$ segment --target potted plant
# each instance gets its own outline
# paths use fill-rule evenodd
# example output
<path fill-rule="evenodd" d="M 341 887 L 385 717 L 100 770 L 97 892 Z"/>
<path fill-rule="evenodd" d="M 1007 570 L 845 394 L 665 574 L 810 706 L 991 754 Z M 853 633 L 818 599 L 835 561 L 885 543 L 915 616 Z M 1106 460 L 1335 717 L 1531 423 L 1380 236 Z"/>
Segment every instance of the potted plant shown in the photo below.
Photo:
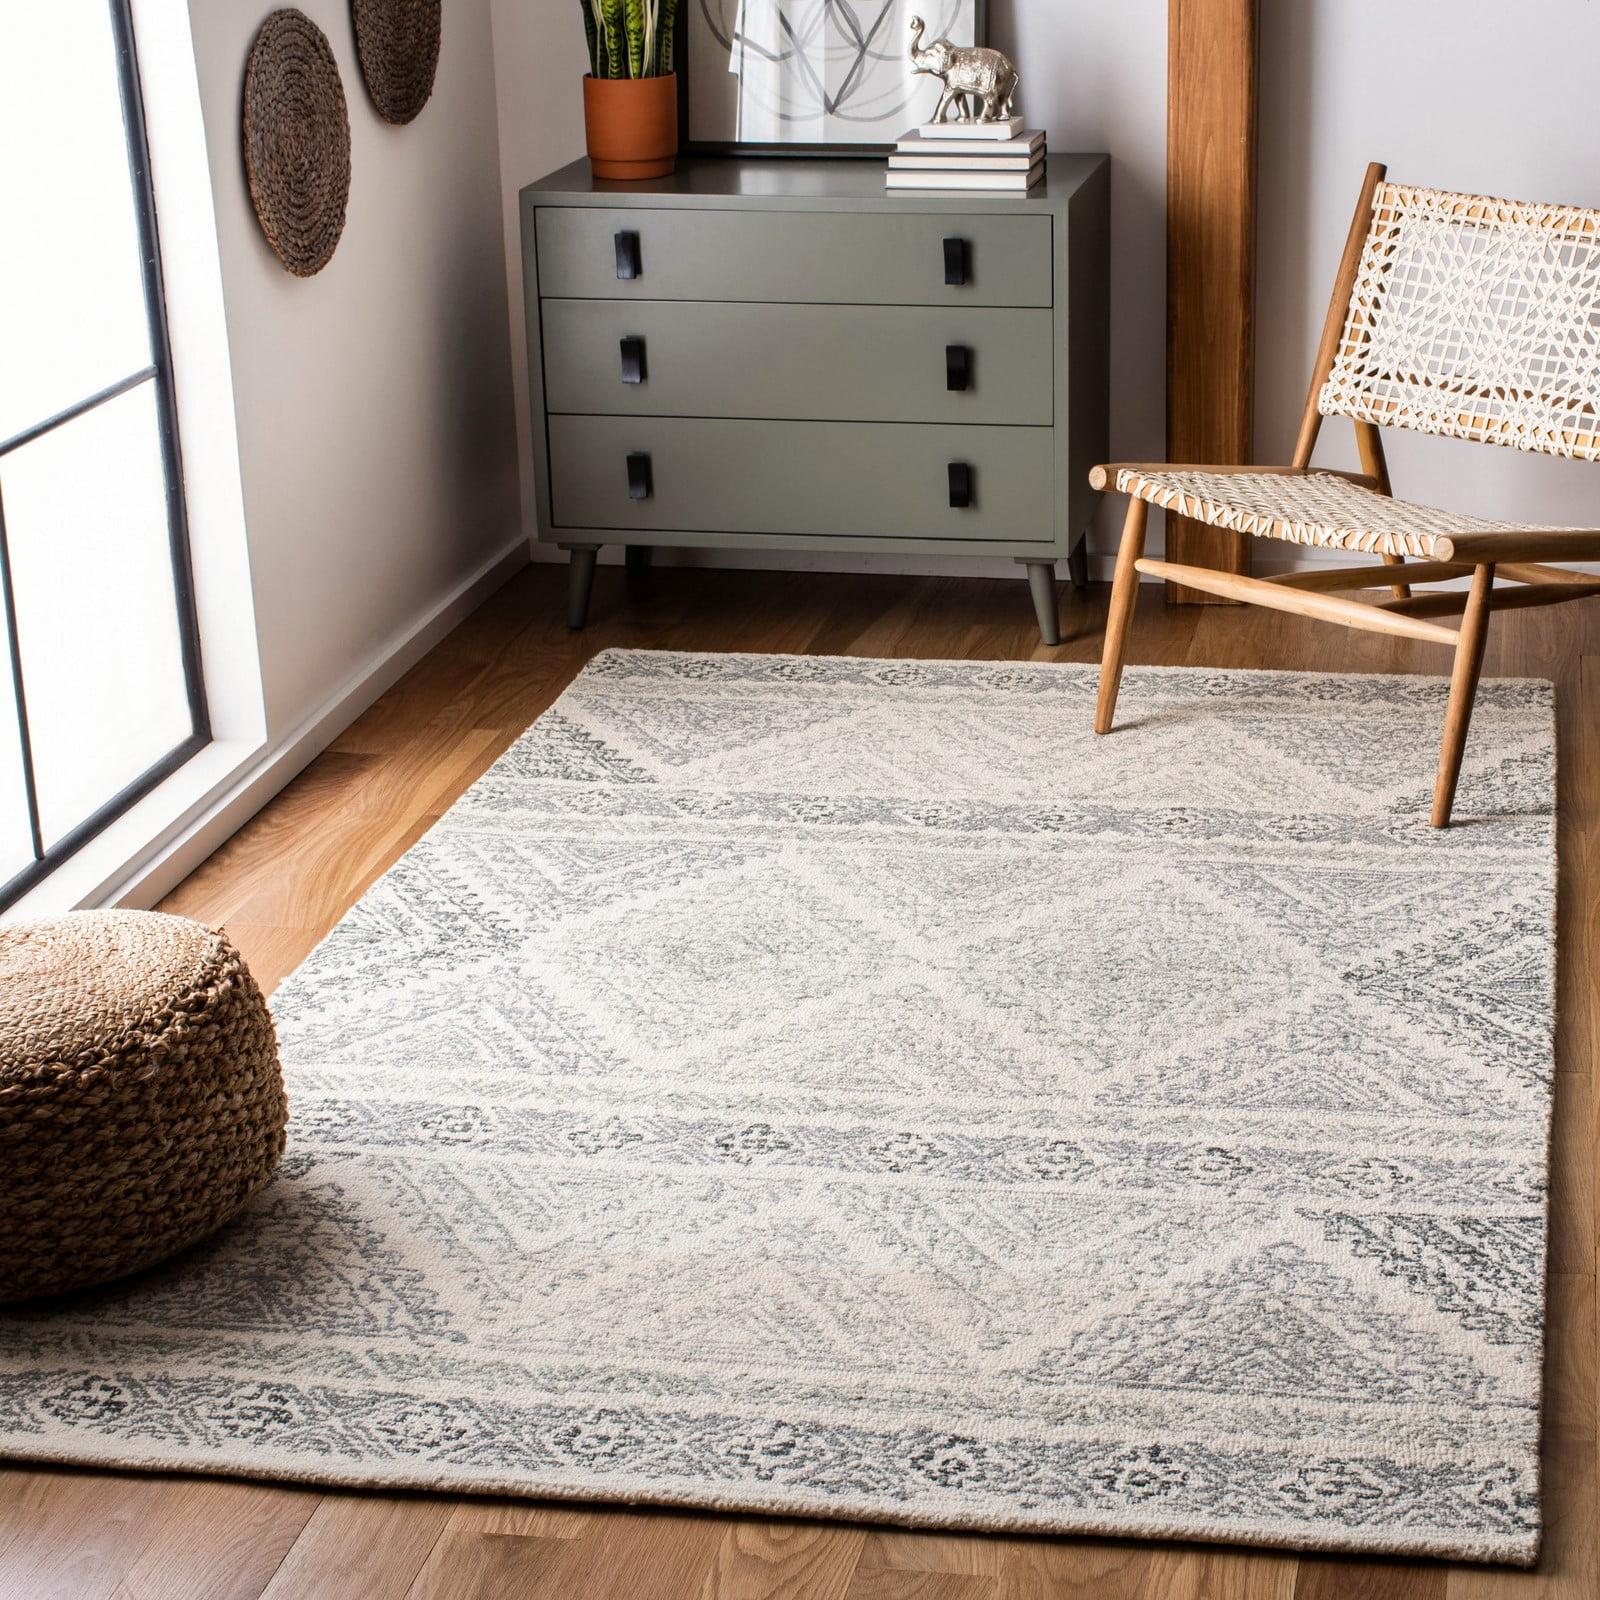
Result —
<path fill-rule="evenodd" d="M 581 0 L 592 68 L 583 85 L 587 147 L 594 175 L 603 179 L 640 179 L 664 176 L 674 171 L 678 142 L 677 76 L 674 70 L 674 36 L 678 0 Z"/>

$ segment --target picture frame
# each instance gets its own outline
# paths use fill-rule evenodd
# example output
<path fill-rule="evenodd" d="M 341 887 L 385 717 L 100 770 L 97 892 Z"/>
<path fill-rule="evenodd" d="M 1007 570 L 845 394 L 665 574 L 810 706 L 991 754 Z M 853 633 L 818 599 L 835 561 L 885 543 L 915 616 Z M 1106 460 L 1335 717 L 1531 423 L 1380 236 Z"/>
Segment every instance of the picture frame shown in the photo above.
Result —
<path fill-rule="evenodd" d="M 677 54 L 680 79 L 680 146 L 686 154 L 761 156 L 881 156 L 937 102 L 936 83 L 909 72 L 910 18 L 923 17 L 929 41 L 946 34 L 959 43 L 987 44 L 988 0 L 681 0 Z M 757 35 L 747 45 L 765 76 L 742 80 L 729 70 L 735 17 L 758 6 L 767 14 L 758 20 L 782 34 L 782 43 L 768 49 Z"/>

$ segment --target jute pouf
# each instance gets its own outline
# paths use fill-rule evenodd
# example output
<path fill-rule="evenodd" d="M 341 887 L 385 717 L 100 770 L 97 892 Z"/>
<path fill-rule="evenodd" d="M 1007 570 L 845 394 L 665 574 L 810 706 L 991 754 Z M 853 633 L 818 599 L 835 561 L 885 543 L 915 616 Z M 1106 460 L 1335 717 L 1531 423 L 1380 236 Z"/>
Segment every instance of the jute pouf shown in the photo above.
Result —
<path fill-rule="evenodd" d="M 0 927 L 0 1302 L 14 1302 L 99 1283 L 155 1263 L 207 1234 L 235 1215 L 276 1166 L 283 1152 L 287 1109 L 272 1023 L 261 991 L 226 937 L 186 919 L 145 912 L 102 911 Z"/>

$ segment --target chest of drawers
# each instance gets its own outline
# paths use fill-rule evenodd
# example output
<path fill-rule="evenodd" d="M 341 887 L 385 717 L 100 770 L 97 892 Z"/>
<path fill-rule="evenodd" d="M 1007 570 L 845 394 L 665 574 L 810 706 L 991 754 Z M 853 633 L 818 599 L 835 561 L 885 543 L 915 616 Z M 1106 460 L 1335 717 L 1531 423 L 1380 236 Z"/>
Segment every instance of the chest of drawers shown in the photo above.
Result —
<path fill-rule="evenodd" d="M 1101 156 L 1052 155 L 1047 182 L 1026 196 L 884 193 L 881 161 L 689 158 L 672 178 L 631 184 L 595 181 L 580 161 L 521 191 L 521 225 L 539 537 L 571 552 L 569 621 L 583 625 L 598 550 L 619 543 L 637 560 L 654 545 L 1008 555 L 1025 565 L 1045 642 L 1058 641 L 1054 573 L 1063 557 L 1083 582 L 1083 536 L 1093 509 L 1087 469 L 1106 456 L 1108 162 Z"/>

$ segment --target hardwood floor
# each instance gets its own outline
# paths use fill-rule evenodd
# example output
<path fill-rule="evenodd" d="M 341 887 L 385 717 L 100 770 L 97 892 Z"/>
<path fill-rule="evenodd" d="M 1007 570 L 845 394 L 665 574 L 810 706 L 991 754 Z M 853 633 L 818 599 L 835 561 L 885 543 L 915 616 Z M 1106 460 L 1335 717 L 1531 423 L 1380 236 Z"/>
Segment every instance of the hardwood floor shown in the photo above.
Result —
<path fill-rule="evenodd" d="M 0 1472 L 0 1598 L 191 1600 L 525 1597 L 534 1600 L 1096 1600 L 1594 1600 L 1600 1593 L 1600 1481 L 1597 1477 L 1596 1162 L 1600 1138 L 1592 1076 L 1600 1022 L 1600 602 L 1561 609 L 1507 613 L 1493 623 L 1485 673 L 1551 675 L 1559 684 L 1561 962 L 1545 1460 L 1548 1527 L 1543 1563 L 1532 1574 L 1431 1563 L 1374 1562 L 1120 1540 L 983 1538 L 737 1517 L 410 1495 L 362 1494 L 189 1478 L 11 1467 Z M 593 652 L 608 646 L 1095 661 L 1101 642 L 1107 591 L 1064 603 L 1062 646 L 1040 648 L 1023 582 L 666 570 L 636 583 L 602 568 L 588 631 L 566 631 L 561 570 L 539 566 L 521 574 L 424 660 L 164 903 L 167 909 L 226 925 L 269 991 L 362 892 L 556 695 Z M 1132 630 L 1131 662 L 1331 670 L 1448 672 L 1446 651 L 1249 608 L 1171 608 L 1146 584 Z"/>

